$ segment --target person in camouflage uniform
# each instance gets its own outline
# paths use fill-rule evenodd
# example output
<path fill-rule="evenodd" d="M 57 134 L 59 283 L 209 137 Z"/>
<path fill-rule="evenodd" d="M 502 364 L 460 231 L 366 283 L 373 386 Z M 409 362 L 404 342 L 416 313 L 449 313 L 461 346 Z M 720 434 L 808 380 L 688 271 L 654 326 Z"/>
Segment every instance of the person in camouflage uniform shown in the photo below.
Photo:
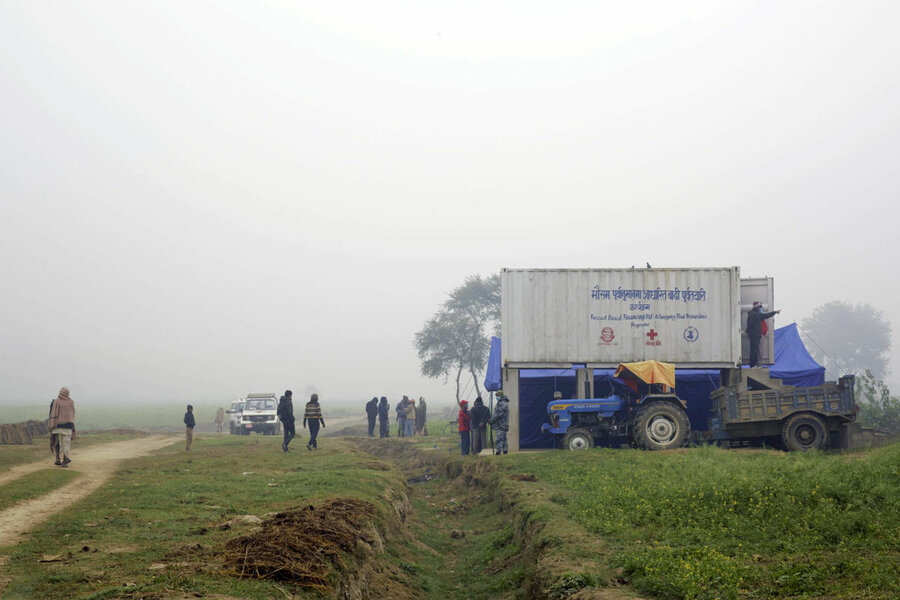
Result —
<path fill-rule="evenodd" d="M 507 434 L 509 427 L 509 405 L 508 400 L 502 392 L 497 393 L 497 403 L 495 406 L 494 414 L 490 422 L 496 435 L 496 446 L 495 455 L 508 454 Z"/>

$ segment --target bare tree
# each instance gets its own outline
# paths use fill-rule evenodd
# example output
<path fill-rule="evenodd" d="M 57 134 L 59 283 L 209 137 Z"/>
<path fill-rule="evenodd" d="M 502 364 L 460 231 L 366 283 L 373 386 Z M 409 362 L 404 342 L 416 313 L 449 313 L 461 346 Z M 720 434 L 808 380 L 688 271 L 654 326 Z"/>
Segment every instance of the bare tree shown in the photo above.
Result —
<path fill-rule="evenodd" d="M 500 283 L 499 274 L 486 277 L 476 275 L 468 277 L 462 285 L 454 289 L 438 311 L 415 336 L 414 344 L 422 361 L 422 372 L 425 376 L 434 378 L 443 377 L 447 380 L 452 372 L 456 372 L 456 399 L 460 401 L 460 387 L 462 372 L 466 371 L 472 378 L 477 394 L 482 395 L 478 379 L 486 364 L 490 343 L 488 331 L 498 332 L 500 320 Z"/>

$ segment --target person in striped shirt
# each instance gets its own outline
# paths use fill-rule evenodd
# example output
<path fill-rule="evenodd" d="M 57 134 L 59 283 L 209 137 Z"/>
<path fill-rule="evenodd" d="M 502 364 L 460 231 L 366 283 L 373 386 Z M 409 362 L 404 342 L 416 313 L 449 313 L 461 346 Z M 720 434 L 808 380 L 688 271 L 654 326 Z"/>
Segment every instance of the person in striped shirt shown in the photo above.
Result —
<path fill-rule="evenodd" d="M 312 393 L 310 400 L 306 405 L 303 421 L 303 427 L 309 429 L 310 439 L 306 446 L 308 450 L 317 449 L 317 443 L 316 439 L 319 431 L 320 425 L 323 429 L 325 425 L 318 399 L 318 394 Z"/>

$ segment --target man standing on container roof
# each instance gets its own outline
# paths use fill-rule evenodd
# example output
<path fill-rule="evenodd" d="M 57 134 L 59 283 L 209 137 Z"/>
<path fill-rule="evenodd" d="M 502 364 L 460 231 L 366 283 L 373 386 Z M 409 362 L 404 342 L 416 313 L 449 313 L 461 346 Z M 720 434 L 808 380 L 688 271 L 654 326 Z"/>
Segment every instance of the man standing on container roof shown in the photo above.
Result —
<path fill-rule="evenodd" d="M 756 300 L 748 314 L 746 331 L 749 339 L 750 354 L 749 361 L 749 367 L 756 367 L 759 363 L 759 346 L 762 333 L 762 321 L 780 313 L 780 310 L 764 313 L 762 312 L 762 303 Z"/>

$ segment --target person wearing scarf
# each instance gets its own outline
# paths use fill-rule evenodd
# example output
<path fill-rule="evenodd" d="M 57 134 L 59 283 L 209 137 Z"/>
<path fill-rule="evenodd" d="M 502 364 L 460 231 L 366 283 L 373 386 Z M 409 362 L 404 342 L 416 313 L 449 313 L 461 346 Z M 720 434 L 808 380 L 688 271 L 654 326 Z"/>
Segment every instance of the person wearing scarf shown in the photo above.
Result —
<path fill-rule="evenodd" d="M 57 398 L 53 403 L 50 413 L 49 426 L 52 435 L 56 438 L 62 457 L 62 461 L 55 463 L 62 467 L 67 467 L 71 461 L 69 456 L 71 441 L 75 436 L 75 411 L 74 402 L 70 397 L 68 388 L 62 387 Z"/>

